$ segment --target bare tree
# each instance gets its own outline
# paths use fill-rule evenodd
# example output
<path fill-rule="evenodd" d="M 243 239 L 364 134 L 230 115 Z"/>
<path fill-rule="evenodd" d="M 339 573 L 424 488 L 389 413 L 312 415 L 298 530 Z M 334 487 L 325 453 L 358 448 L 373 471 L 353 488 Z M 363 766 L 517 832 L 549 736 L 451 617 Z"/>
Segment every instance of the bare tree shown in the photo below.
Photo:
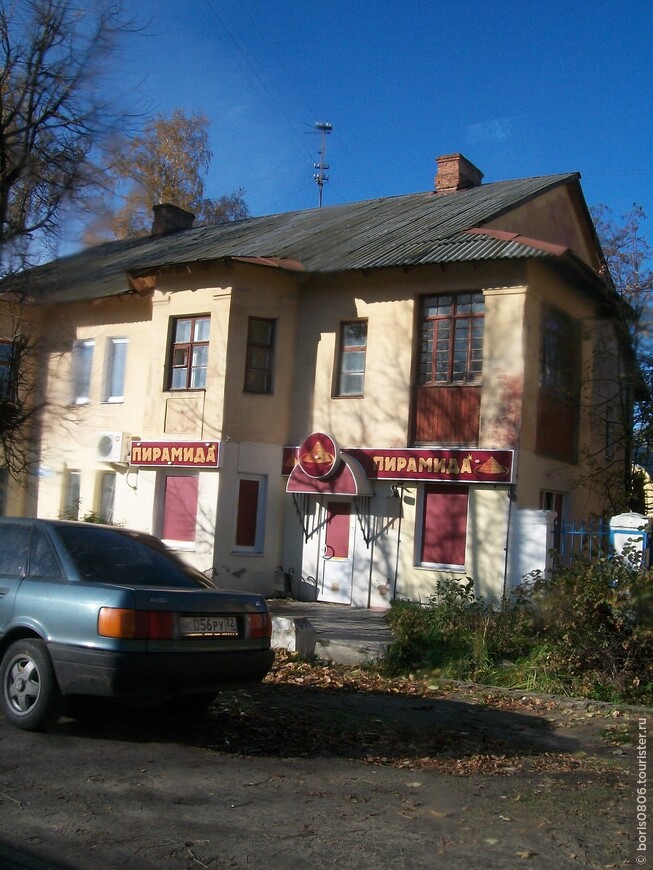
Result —
<path fill-rule="evenodd" d="M 18 478 L 35 458 L 30 455 L 30 437 L 40 409 L 35 396 L 38 370 L 38 328 L 31 324 L 19 275 L 55 242 L 65 208 L 99 181 L 92 159 L 96 149 L 123 118 L 103 93 L 102 70 L 124 33 L 132 28 L 123 16 L 120 1 L 92 0 L 83 4 L 70 0 L 0 0 L 0 467 Z"/>
<path fill-rule="evenodd" d="M 248 211 L 242 189 L 213 200 L 205 197 L 205 177 L 212 160 L 208 137 L 209 120 L 202 114 L 188 114 L 178 108 L 168 117 L 160 115 L 147 121 L 141 135 L 130 138 L 122 137 L 114 144 L 114 157 L 106 166 L 114 184 L 114 193 L 123 203 L 116 208 L 106 202 L 96 210 L 98 216 L 87 233 L 86 240 L 94 243 L 109 234 L 116 238 L 128 238 L 147 234 L 151 226 L 153 205 L 164 203 L 174 204 L 195 214 L 198 224 L 219 223 L 248 217 Z"/>
<path fill-rule="evenodd" d="M 11 267 L 10 254 L 24 262 L 28 240 L 56 235 L 64 206 L 99 180 L 90 158 L 94 149 L 109 132 L 115 129 L 118 119 L 107 97 L 102 94 L 101 70 L 129 26 L 123 17 L 120 2 L 88 2 L 81 5 L 73 0 L 0 0 L 0 243 L 4 271 Z"/>
<path fill-rule="evenodd" d="M 19 302 L 2 301 L 5 307 L 3 329 L 0 334 L 3 338 L 0 343 L 0 470 L 5 469 L 13 476 L 17 478 L 29 467 L 32 461 L 30 439 L 26 437 L 37 417 L 38 407 L 34 400 L 37 379 L 36 362 L 38 355 L 35 351 L 36 340 L 29 326 L 24 319 L 24 306 Z"/>
<path fill-rule="evenodd" d="M 601 204 L 591 209 L 592 215 L 606 260 L 606 265 L 615 288 L 620 295 L 631 307 L 635 315 L 633 322 L 633 336 L 638 344 L 646 340 L 651 328 L 650 320 L 652 312 L 651 308 L 653 288 L 653 271 L 650 266 L 653 256 L 653 251 L 647 239 L 645 225 L 647 218 L 641 205 L 636 204 L 619 220 L 615 220 L 612 210 Z"/>
<path fill-rule="evenodd" d="M 635 400 L 631 417 L 630 412 L 630 403 L 626 403 L 624 414 L 628 410 L 627 418 L 632 427 L 632 451 L 633 461 L 651 472 L 653 463 L 653 352 L 651 344 L 652 338 L 653 270 L 651 266 L 653 251 L 647 239 L 646 226 L 647 217 L 641 205 L 634 204 L 629 212 L 621 217 L 620 221 L 615 219 L 611 210 L 606 205 L 599 205 L 591 210 L 611 278 L 617 292 L 628 304 L 632 313 L 630 320 L 633 343 L 636 355 L 636 363 L 633 367 L 634 373 L 627 384 L 630 397 Z"/>

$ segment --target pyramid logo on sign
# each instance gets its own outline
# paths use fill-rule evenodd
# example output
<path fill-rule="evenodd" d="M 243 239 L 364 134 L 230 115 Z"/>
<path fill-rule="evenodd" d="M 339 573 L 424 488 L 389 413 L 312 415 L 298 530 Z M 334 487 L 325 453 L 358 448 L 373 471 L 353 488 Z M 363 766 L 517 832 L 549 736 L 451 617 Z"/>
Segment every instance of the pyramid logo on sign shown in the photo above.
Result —
<path fill-rule="evenodd" d="M 495 476 L 505 475 L 510 470 L 499 462 L 492 456 L 476 469 L 477 473 Z"/>
<path fill-rule="evenodd" d="M 326 433 L 321 432 L 309 435 L 300 446 L 298 460 L 303 472 L 313 478 L 325 478 L 333 472 L 339 462 L 339 452 L 336 442 Z"/>

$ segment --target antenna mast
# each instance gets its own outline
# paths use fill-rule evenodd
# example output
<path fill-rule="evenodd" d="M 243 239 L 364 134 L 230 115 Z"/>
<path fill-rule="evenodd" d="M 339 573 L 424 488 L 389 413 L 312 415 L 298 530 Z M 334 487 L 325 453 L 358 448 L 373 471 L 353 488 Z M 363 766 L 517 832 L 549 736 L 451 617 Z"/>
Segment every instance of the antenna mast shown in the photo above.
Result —
<path fill-rule="evenodd" d="M 314 179 L 318 187 L 319 193 L 319 207 L 322 207 L 323 195 L 323 186 L 328 180 L 328 176 L 324 172 L 330 168 L 326 162 L 326 136 L 332 132 L 332 124 L 325 122 L 315 122 L 314 127 L 321 132 L 321 147 L 319 153 L 320 158 L 319 163 L 314 163 L 314 167 L 317 171 L 314 175 Z"/>

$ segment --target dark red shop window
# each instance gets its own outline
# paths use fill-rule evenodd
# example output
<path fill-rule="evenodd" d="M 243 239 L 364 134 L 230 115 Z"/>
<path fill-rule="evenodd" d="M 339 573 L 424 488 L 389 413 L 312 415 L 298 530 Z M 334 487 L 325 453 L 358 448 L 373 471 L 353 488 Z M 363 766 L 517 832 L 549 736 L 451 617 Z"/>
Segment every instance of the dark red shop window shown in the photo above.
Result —
<path fill-rule="evenodd" d="M 469 489 L 465 486 L 432 484 L 424 486 L 421 545 L 420 550 L 420 563 L 464 567 L 465 561 L 468 503 Z"/>

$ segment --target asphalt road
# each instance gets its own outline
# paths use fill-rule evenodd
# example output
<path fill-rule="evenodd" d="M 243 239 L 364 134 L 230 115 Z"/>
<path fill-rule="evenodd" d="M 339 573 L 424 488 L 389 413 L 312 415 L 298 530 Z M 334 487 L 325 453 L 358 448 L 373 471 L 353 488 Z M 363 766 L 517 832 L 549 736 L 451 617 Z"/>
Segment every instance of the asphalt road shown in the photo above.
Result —
<path fill-rule="evenodd" d="M 359 692 L 328 692 L 265 685 L 251 693 L 221 700 L 208 715 L 192 721 L 181 715 L 99 706 L 78 719 L 64 719 L 47 735 L 18 732 L 0 718 L 0 866 L 5 870 L 112 870 L 154 870 L 331 868 L 365 870 L 415 868 L 548 868 L 617 866 L 630 856 L 626 762 L 601 740 L 603 724 L 588 720 L 558 722 L 531 711 L 495 710 L 471 700 L 397 697 Z M 473 766 L 477 751 L 483 747 L 486 769 L 453 776 L 460 743 L 460 760 Z M 437 767 L 439 754 L 447 759 L 448 773 Z"/>

